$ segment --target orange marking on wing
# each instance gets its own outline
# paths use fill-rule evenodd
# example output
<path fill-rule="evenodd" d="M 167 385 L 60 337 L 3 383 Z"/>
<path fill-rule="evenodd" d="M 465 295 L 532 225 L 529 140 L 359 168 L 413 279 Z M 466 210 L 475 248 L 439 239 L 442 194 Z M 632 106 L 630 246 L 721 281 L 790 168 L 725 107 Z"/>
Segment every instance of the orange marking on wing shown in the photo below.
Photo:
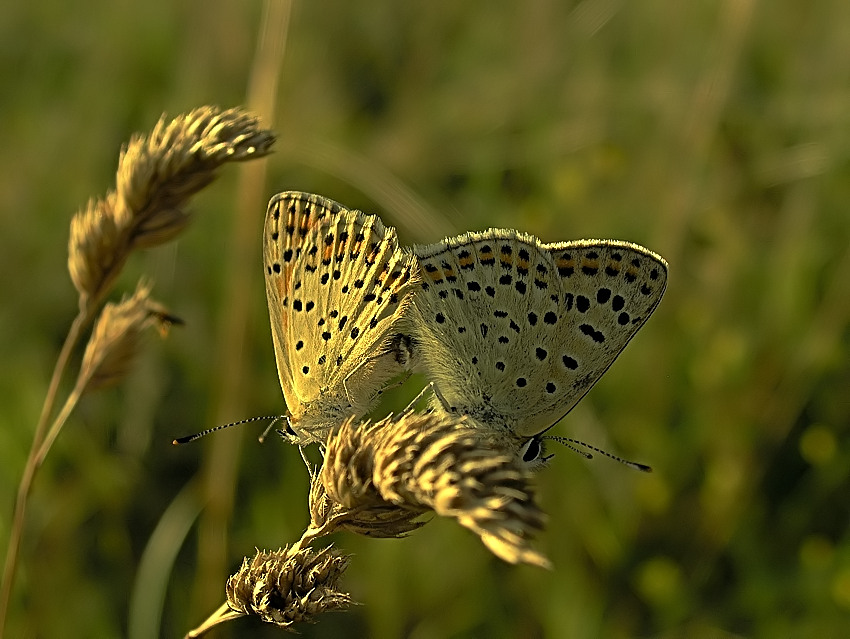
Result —
<path fill-rule="evenodd" d="M 581 266 L 583 270 L 585 268 L 598 269 L 599 267 L 599 262 L 598 258 L 596 259 L 591 259 L 586 257 L 582 257 L 582 262 Z"/>
<path fill-rule="evenodd" d="M 283 299 L 286 295 L 288 287 L 286 283 L 287 279 L 286 277 L 277 277 L 273 280 L 277 290 L 278 298 Z"/>
<path fill-rule="evenodd" d="M 305 215 L 300 218 L 300 224 L 299 231 L 302 236 L 306 234 L 310 226 L 311 222 L 310 217 Z"/>
<path fill-rule="evenodd" d="M 461 268 L 469 266 L 474 263 L 474 259 L 471 254 L 466 257 L 458 259 L 458 263 Z"/>
<path fill-rule="evenodd" d="M 572 258 L 566 259 L 563 257 L 557 258 L 556 264 L 557 268 L 562 269 L 566 269 L 575 268 L 575 260 Z"/>

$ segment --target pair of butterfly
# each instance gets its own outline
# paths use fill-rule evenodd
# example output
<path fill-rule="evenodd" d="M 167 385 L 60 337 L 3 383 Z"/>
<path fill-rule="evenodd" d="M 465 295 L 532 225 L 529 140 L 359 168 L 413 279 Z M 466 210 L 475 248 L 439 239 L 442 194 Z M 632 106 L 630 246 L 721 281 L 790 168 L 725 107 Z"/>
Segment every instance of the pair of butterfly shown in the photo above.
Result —
<path fill-rule="evenodd" d="M 399 248 L 395 229 L 384 226 L 379 217 L 354 211 L 324 197 L 300 192 L 283 192 L 271 198 L 265 220 L 263 246 L 266 287 L 278 373 L 289 414 L 285 432 L 293 443 L 323 442 L 329 432 L 348 417 L 364 417 L 388 382 L 408 371 L 423 372 L 433 388 L 432 410 L 459 417 L 530 464 L 543 460 L 543 434 L 566 414 L 597 381 L 655 309 L 666 287 L 667 264 L 661 257 L 640 246 L 623 241 L 591 240 L 547 244 L 514 229 L 466 233 L 435 244 Z"/>

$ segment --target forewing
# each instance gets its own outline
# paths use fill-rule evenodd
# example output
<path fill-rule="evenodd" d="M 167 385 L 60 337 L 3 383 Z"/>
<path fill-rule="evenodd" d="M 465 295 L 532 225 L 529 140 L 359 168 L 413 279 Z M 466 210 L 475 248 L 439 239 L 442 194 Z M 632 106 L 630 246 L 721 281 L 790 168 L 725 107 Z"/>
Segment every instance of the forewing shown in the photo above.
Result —
<path fill-rule="evenodd" d="M 267 251 L 267 289 L 281 383 L 290 411 L 296 410 L 287 393 L 287 384 L 296 401 L 304 405 L 322 396 L 322 406 L 333 414 L 340 410 L 357 414 L 365 411 L 374 395 L 387 379 L 402 371 L 392 357 L 377 358 L 384 351 L 390 333 L 400 318 L 416 279 L 414 257 L 399 250 L 394 229 L 387 229 L 376 216 L 348 210 L 337 203 L 319 196 L 297 193 L 276 195 L 277 209 L 287 211 L 286 222 L 277 229 L 266 229 L 271 241 L 279 243 L 280 249 Z"/>
<path fill-rule="evenodd" d="M 529 397 L 531 403 L 540 400 L 541 412 L 539 422 L 546 427 L 551 426 L 571 410 L 607 370 L 659 304 L 667 285 L 667 264 L 660 256 L 639 245 L 618 240 L 580 240 L 544 245 L 553 262 L 552 288 L 557 291 L 559 311 L 552 338 L 546 341 L 552 381 L 564 393 L 557 403 L 547 403 L 540 397 Z M 536 434 L 541 431 L 536 427 L 520 433 L 525 435 Z"/>
<path fill-rule="evenodd" d="M 291 336 L 298 328 L 292 326 L 293 318 L 290 302 L 295 282 L 300 281 L 303 270 L 303 262 L 298 259 L 311 232 L 315 238 L 315 227 L 329 216 L 339 214 L 341 207 L 330 201 L 307 193 L 291 191 L 277 194 L 271 198 L 266 213 L 263 238 L 263 253 L 267 299 L 277 368 L 284 397 L 290 412 L 297 412 L 303 402 L 309 401 L 318 391 L 301 386 L 296 394 L 295 381 L 295 368 L 300 358 L 296 357 L 296 341 L 290 341 Z"/>

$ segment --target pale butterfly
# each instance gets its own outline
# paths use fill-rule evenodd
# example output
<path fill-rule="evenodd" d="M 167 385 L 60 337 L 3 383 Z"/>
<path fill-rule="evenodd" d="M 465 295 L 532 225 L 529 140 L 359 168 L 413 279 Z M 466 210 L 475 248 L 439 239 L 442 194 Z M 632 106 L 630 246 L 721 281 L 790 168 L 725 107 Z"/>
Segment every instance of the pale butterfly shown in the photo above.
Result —
<path fill-rule="evenodd" d="M 350 210 L 327 198 L 300 192 L 282 192 L 271 198 L 265 218 L 263 249 L 266 288 L 278 374 L 289 414 L 286 432 L 293 443 L 323 442 L 330 431 L 349 417 L 359 417 L 367 413 L 385 384 L 406 369 L 409 339 L 395 330 L 419 281 L 415 257 L 399 249 L 394 228 L 386 228 L 378 217 Z"/>
<path fill-rule="evenodd" d="M 492 438 L 515 450 L 528 464 L 542 460 L 544 432 L 564 417 L 604 373 L 658 305 L 666 287 L 667 263 L 658 255 L 636 244 L 612 240 L 589 240 L 544 244 L 535 237 L 513 230 L 492 229 L 484 232 L 470 232 L 435 244 L 414 246 L 414 252 L 420 262 L 422 283 L 407 314 L 414 345 L 413 365 L 434 383 L 435 409 L 466 416 Z"/>

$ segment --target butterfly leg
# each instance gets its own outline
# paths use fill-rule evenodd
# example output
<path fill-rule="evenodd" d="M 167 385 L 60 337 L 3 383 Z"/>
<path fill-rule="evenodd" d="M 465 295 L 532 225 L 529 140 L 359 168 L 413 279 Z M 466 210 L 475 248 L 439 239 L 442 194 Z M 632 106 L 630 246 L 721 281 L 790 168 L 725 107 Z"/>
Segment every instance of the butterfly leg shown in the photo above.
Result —
<path fill-rule="evenodd" d="M 408 404 L 400 414 L 403 415 L 408 413 L 413 412 L 414 407 L 425 395 L 428 390 L 433 390 L 434 386 L 433 382 L 429 382 Z"/>
<path fill-rule="evenodd" d="M 312 476 L 315 470 L 315 468 L 310 462 L 307 458 L 303 448 L 306 448 L 302 445 L 298 446 L 300 456 L 307 469 L 309 474 Z"/>
<path fill-rule="evenodd" d="M 410 377 L 412 373 L 409 371 L 407 371 L 402 378 L 397 381 L 390 384 L 377 391 L 375 397 L 382 395 L 385 391 L 402 386 Z"/>
<path fill-rule="evenodd" d="M 455 407 L 452 407 L 442 395 L 439 390 L 437 386 L 431 383 L 434 393 L 442 405 L 444 410 L 448 413 L 453 413 L 457 412 Z"/>

